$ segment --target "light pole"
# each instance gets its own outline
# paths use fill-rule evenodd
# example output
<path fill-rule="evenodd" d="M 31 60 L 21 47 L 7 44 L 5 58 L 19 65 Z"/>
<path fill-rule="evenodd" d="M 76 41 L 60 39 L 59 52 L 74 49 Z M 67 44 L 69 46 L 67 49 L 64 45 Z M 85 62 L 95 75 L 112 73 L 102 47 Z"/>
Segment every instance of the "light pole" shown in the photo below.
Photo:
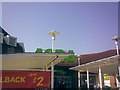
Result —
<path fill-rule="evenodd" d="M 119 55 L 119 49 L 118 40 L 120 40 L 120 37 L 115 36 L 115 37 L 112 38 L 112 40 L 115 40 L 116 49 L 117 51 L 117 55 Z"/>
<path fill-rule="evenodd" d="M 115 43 L 117 51 L 117 55 L 119 56 L 120 54 L 119 53 L 119 47 L 118 40 L 120 40 L 120 37 L 119 37 L 116 36 L 112 38 L 112 40 L 115 40 Z M 120 65 L 118 65 L 118 76 L 120 76 Z M 117 88 L 118 86 L 119 88 L 119 84 L 118 83 L 119 83 L 117 79 Z M 119 61 L 119 57 L 118 56 L 118 58 Z"/>
<path fill-rule="evenodd" d="M 81 80 L 80 76 L 81 78 L 80 71 L 78 71 L 78 86 L 79 90 L 81 86 L 80 80 Z M 78 67 L 80 64 L 80 55 L 77 55 L 78 63 Z"/>
<path fill-rule="evenodd" d="M 59 34 L 60 34 L 60 33 L 54 30 L 51 31 L 47 34 L 52 35 L 52 52 L 54 52 L 54 48 L 55 38 L 56 40 L 55 36 Z"/>

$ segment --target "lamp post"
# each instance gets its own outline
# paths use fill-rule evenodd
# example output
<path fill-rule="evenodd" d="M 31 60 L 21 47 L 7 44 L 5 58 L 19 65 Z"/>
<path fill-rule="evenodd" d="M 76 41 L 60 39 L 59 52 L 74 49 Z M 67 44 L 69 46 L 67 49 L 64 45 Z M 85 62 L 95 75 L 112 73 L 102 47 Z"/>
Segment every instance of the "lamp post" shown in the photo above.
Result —
<path fill-rule="evenodd" d="M 52 52 L 54 52 L 54 46 L 55 40 L 56 38 L 54 37 L 60 33 L 54 30 L 51 31 L 47 34 L 52 35 Z"/>
<path fill-rule="evenodd" d="M 117 55 L 119 56 L 120 54 L 119 53 L 119 47 L 118 40 L 120 40 L 120 37 L 115 36 L 115 37 L 112 38 L 112 40 L 115 40 L 115 43 L 117 51 Z M 118 65 L 118 74 L 120 77 L 120 65 Z M 119 87 L 119 83 L 118 85 L 119 82 L 117 80 L 117 87 Z M 118 57 L 118 61 L 119 59 L 119 57 Z"/>
<path fill-rule="evenodd" d="M 52 52 L 54 52 L 54 48 L 55 36 L 59 34 L 60 33 L 54 30 L 51 31 L 47 34 L 52 35 Z M 54 90 L 53 87 L 54 89 L 54 64 L 55 63 L 51 62 L 51 88 Z"/>
<path fill-rule="evenodd" d="M 115 36 L 115 37 L 112 38 L 112 40 L 115 40 L 116 49 L 117 51 L 117 55 L 119 55 L 119 49 L 118 40 L 120 40 L 120 37 Z"/>
<path fill-rule="evenodd" d="M 80 80 L 81 80 L 80 76 L 81 78 L 80 71 L 78 71 L 78 86 L 79 90 L 81 86 Z M 80 55 L 77 55 L 78 63 L 78 67 L 80 64 Z"/>

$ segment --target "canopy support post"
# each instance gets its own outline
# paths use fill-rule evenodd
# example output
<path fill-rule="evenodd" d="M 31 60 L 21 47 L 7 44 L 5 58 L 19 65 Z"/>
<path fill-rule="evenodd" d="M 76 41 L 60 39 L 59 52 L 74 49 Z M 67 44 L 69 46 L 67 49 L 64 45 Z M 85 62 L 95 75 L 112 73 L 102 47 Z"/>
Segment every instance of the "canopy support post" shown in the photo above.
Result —
<path fill-rule="evenodd" d="M 100 88 L 102 88 L 103 87 L 102 82 L 102 73 L 100 65 L 99 67 L 99 78 Z"/>
<path fill-rule="evenodd" d="M 89 90 L 89 72 L 87 68 L 87 87 Z"/>
<path fill-rule="evenodd" d="M 54 64 L 55 63 L 51 62 L 51 89 L 55 88 L 54 87 Z"/>

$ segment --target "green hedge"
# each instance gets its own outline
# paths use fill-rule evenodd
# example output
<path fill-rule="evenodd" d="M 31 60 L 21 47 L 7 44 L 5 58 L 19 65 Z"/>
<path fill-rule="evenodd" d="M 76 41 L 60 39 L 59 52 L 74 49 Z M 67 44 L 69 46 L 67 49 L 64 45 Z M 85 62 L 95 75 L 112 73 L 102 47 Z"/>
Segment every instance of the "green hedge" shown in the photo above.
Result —
<path fill-rule="evenodd" d="M 43 52 L 41 48 L 37 48 L 35 52 L 38 53 L 42 53 Z"/>
<path fill-rule="evenodd" d="M 61 49 L 57 49 L 56 48 L 55 53 L 65 53 L 65 51 Z"/>
<path fill-rule="evenodd" d="M 55 53 L 65 53 L 65 51 L 61 49 L 57 49 L 56 48 Z M 42 48 L 37 48 L 35 52 L 38 53 L 43 53 L 43 50 Z M 47 53 L 52 53 L 52 49 L 46 49 L 44 52 Z M 68 53 L 73 54 L 74 54 L 74 51 L 72 50 L 68 50 Z"/>
<path fill-rule="evenodd" d="M 52 53 L 52 49 L 47 49 L 46 48 L 45 53 Z"/>
<path fill-rule="evenodd" d="M 74 51 L 73 50 L 69 50 L 68 53 L 73 53 L 74 55 Z"/>
<path fill-rule="evenodd" d="M 67 63 L 77 63 L 77 60 L 75 55 L 72 55 L 66 58 L 62 61 L 60 62 Z"/>

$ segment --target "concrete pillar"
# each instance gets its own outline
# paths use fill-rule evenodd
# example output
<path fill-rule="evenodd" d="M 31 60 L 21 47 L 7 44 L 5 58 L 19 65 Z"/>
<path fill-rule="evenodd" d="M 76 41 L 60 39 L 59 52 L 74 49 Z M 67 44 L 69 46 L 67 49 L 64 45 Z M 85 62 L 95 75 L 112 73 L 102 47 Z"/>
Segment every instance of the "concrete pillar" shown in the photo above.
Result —
<path fill-rule="evenodd" d="M 81 74 L 80 76 L 80 71 L 78 71 L 78 88 L 80 88 L 81 84 L 80 82 L 81 78 L 80 79 Z"/>
<path fill-rule="evenodd" d="M 99 78 L 100 88 L 104 87 L 103 86 L 102 81 L 102 71 L 100 65 L 99 67 Z"/>
<path fill-rule="evenodd" d="M 89 72 L 87 68 L 87 87 L 89 90 Z"/>
<path fill-rule="evenodd" d="M 51 62 L 51 87 L 53 90 L 54 86 L 54 64 L 55 63 Z"/>

